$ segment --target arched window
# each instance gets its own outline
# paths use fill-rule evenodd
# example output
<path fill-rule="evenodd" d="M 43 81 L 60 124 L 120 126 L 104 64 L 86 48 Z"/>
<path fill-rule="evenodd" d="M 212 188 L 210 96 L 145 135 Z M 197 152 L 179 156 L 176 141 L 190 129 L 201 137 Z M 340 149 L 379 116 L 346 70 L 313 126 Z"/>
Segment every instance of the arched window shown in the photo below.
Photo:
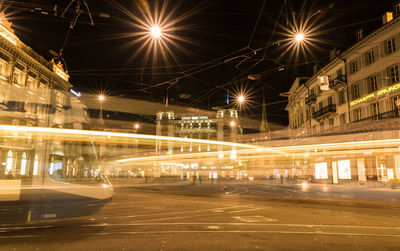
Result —
<path fill-rule="evenodd" d="M 49 173 L 51 176 L 54 172 L 54 164 L 55 160 L 54 157 L 52 157 L 50 163 Z"/>
<path fill-rule="evenodd" d="M 5 174 L 9 174 L 12 170 L 13 166 L 13 152 L 10 150 L 9 152 L 8 150 L 7 159 L 5 173 Z"/>
<path fill-rule="evenodd" d="M 27 155 L 25 151 L 22 155 L 21 165 L 20 174 L 22 175 L 26 175 L 27 159 Z"/>
<path fill-rule="evenodd" d="M 34 176 L 38 175 L 39 159 L 37 154 L 35 154 L 35 156 L 33 168 L 33 174 Z"/>
<path fill-rule="evenodd" d="M 70 176 L 72 162 L 71 159 L 68 159 L 67 161 L 66 176 Z"/>

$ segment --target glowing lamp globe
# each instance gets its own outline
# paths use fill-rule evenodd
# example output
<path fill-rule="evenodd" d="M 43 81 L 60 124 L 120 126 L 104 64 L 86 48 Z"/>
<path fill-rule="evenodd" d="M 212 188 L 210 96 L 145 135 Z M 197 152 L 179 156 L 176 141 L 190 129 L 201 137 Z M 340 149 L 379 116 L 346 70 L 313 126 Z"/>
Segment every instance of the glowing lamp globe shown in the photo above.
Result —
<path fill-rule="evenodd" d="M 297 42 L 300 42 L 304 40 L 304 34 L 300 33 L 298 34 L 297 34 L 295 38 Z"/>
<path fill-rule="evenodd" d="M 161 29 L 157 26 L 153 26 L 150 30 L 151 35 L 155 38 L 159 38 L 161 35 Z"/>

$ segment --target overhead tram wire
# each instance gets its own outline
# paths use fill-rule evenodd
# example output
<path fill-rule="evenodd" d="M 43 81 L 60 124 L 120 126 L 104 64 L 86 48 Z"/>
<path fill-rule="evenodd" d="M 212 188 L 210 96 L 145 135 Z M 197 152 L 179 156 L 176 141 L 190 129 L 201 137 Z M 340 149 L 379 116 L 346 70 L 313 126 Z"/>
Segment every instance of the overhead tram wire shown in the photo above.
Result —
<path fill-rule="evenodd" d="M 235 77 L 235 78 L 232 79 L 224 84 L 216 86 L 215 88 L 211 89 L 209 93 L 207 93 L 204 95 L 193 101 L 192 103 L 188 104 L 188 107 L 192 105 L 194 105 L 203 101 L 204 100 L 203 98 L 213 94 L 217 91 L 221 89 L 223 89 L 230 85 L 234 83 L 234 81 L 240 80 L 242 80 Z M 278 68 L 273 69 L 270 71 L 268 72 L 271 72 L 280 68 L 281 67 L 276 67 Z M 243 77 L 242 79 L 246 79 L 248 79 Z"/>
<path fill-rule="evenodd" d="M 153 86 L 161 86 L 167 84 L 172 81 L 177 80 L 183 79 L 184 78 L 189 76 L 187 75 L 193 75 L 203 71 L 209 69 L 213 68 L 217 66 L 225 63 L 225 61 L 219 62 L 214 62 L 223 59 L 230 56 L 234 55 L 234 54 L 244 50 L 248 48 L 246 47 L 244 47 L 228 54 L 218 58 L 202 64 L 198 66 L 192 68 L 181 73 L 183 75 L 176 78 L 171 79 L 157 84 Z M 205 67 L 204 69 L 201 69 L 194 72 L 191 72 L 190 71 L 196 70 L 197 69 L 205 65 L 207 65 L 212 64 L 213 62 L 213 65 Z M 190 72 L 189 74 L 186 72 Z"/>
<path fill-rule="evenodd" d="M 268 49 L 274 33 L 283 10 L 283 8 L 287 0 L 285 0 L 281 8 L 277 19 L 275 23 L 273 31 L 271 34 L 269 41 L 265 47 L 260 48 L 256 50 L 252 50 L 251 54 L 252 52 L 254 55 L 254 52 L 264 49 Z M 209 66 L 199 70 L 192 72 L 188 74 L 184 72 L 185 74 L 186 75 L 175 78 L 175 80 L 179 80 L 184 78 L 188 76 L 189 75 L 193 75 L 208 69 L 213 68 L 219 65 L 226 63 L 227 61 L 233 59 L 231 58 L 217 63 L 213 66 Z M 241 49 L 240 49 L 225 56 L 216 59 L 209 62 L 212 62 L 220 60 L 228 56 L 231 56 L 238 52 L 248 49 L 252 49 L 246 46 Z M 256 63 L 252 66 L 247 69 L 246 72 L 253 68 L 265 59 L 265 57 L 266 53 L 264 52 L 263 58 L 262 58 Z M 167 84 L 170 80 L 169 81 L 165 81 L 157 84 L 154 86 L 161 86 Z M 229 82 L 231 82 L 240 77 L 244 75 L 245 74 L 238 74 L 240 75 L 234 78 Z M 200 66 L 191 69 L 187 71 L 186 72 L 199 68 Z M 239 55 L 239 56 L 243 56 L 251 53 L 247 53 L 245 54 Z M 150 87 L 142 89 L 145 90 L 150 88 L 152 87 Z M 238 56 L 237 56 L 233 58 L 237 58 Z"/>
<path fill-rule="evenodd" d="M 256 23 L 254 27 L 250 38 L 247 46 L 249 49 L 251 46 L 251 45 L 256 29 L 257 31 L 258 24 L 259 22 L 265 7 L 266 3 L 267 0 L 264 0 L 263 4 L 258 16 Z"/>

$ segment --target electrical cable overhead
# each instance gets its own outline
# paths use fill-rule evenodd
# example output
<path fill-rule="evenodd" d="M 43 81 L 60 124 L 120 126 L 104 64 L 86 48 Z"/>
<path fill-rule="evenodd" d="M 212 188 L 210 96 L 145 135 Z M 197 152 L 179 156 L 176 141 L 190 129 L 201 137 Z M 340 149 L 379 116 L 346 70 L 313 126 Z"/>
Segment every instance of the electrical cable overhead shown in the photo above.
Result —
<path fill-rule="evenodd" d="M 264 0 L 263 4 L 257 19 L 256 23 L 254 27 L 249 41 L 247 47 L 250 48 L 251 48 L 251 43 L 253 39 L 254 35 L 261 17 L 266 4 L 266 0 Z"/>
<path fill-rule="evenodd" d="M 94 23 L 88 4 L 87 6 L 86 0 L 71 0 L 67 7 L 66 8 L 61 15 L 62 18 L 74 2 L 76 2 L 75 11 L 74 15 L 69 25 L 69 27 L 63 43 L 58 54 L 57 58 L 56 58 L 58 62 L 61 60 L 63 60 L 65 65 L 65 60 L 62 59 L 62 56 L 67 42 L 71 31 L 74 28 L 79 17 L 83 11 L 82 12 L 81 7 L 82 3 L 84 5 L 86 9 L 91 22 L 91 25 L 94 25 Z"/>

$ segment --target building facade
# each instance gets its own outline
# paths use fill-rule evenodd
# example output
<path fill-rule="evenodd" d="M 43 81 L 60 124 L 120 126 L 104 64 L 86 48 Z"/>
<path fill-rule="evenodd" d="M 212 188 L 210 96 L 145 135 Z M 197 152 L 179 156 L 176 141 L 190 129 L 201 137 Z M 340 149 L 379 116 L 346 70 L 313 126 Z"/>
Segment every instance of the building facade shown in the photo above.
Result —
<path fill-rule="evenodd" d="M 78 129 L 88 129 L 90 122 L 89 115 L 85 106 L 79 99 L 80 94 L 72 90 L 72 86 L 69 82 L 69 77 L 68 73 L 59 62 L 47 61 L 18 39 L 3 12 L 0 16 L 0 125 L 29 126 Z M 56 179 L 77 179 L 84 176 L 88 177 L 88 167 L 84 165 L 82 154 L 83 144 L 79 142 L 67 142 L 52 140 L 35 139 L 29 134 L 25 140 L 1 138 L 0 157 L 1 164 L 0 169 L 0 183 L 6 180 L 12 180 L 18 188 L 22 184 L 33 184 L 40 181 L 39 177 L 47 170 L 49 175 Z"/>
<path fill-rule="evenodd" d="M 237 109 L 218 109 L 214 112 L 200 113 L 180 113 L 176 114 L 172 111 L 162 112 L 157 113 L 156 135 L 160 136 L 164 136 L 188 138 L 208 140 L 214 140 L 236 142 L 240 132 L 240 127 Z M 202 150 L 202 146 L 189 146 L 187 150 L 182 144 L 180 151 L 187 151 L 191 152 L 196 151 L 211 151 L 209 146 Z M 171 145 L 165 151 L 169 154 L 173 154 L 173 149 Z M 157 144 L 157 152 L 162 151 L 161 144 Z"/>
<path fill-rule="evenodd" d="M 286 109 L 289 113 L 289 128 L 307 132 L 312 134 L 322 132 L 340 126 L 351 123 L 370 120 L 378 120 L 398 117 L 400 86 L 400 77 L 399 73 L 400 61 L 400 18 L 396 12 L 392 20 L 393 13 L 389 12 L 383 16 L 384 23 L 382 27 L 365 37 L 360 33 L 358 37 L 359 41 L 343 53 L 332 51 L 331 62 L 309 78 L 296 78 L 289 92 L 289 100 Z"/>
<path fill-rule="evenodd" d="M 331 61 L 309 78 L 298 77 L 290 88 L 288 104 L 286 109 L 289 113 L 289 130 L 294 131 L 293 136 L 330 134 L 343 132 L 349 129 L 358 129 L 362 128 L 371 129 L 384 129 L 399 125 L 400 91 L 400 76 L 399 72 L 400 62 L 400 4 L 396 4 L 393 12 L 387 12 L 382 16 L 383 26 L 363 38 L 362 30 L 357 33 L 358 42 L 341 54 L 334 50 L 331 54 Z M 337 183 L 351 181 L 363 182 L 368 180 L 382 182 L 386 182 L 396 178 L 400 178 L 400 155 L 385 153 L 367 153 L 356 159 L 345 155 L 307 163 L 310 173 L 316 180 Z M 320 175 L 323 170 L 324 175 Z"/>
<path fill-rule="evenodd" d="M 241 134 L 240 123 L 237 109 L 224 109 L 220 108 L 213 112 L 205 112 L 175 113 L 171 111 L 157 113 L 156 135 L 161 136 L 178 137 L 192 139 L 205 140 L 201 142 L 191 142 L 190 140 L 183 142 L 174 142 L 161 139 L 156 139 L 156 156 L 177 154 L 177 158 L 173 162 L 167 163 L 160 163 L 152 168 L 152 175 L 156 176 L 165 175 L 175 175 L 179 176 L 183 179 L 193 179 L 193 177 L 200 177 L 213 179 L 222 178 L 234 178 L 241 177 L 242 162 L 238 160 L 235 147 L 224 147 L 212 143 L 208 143 L 207 140 L 237 142 Z M 179 158 L 179 154 L 192 153 L 201 153 L 203 152 L 219 153 L 215 156 L 213 155 L 207 156 L 202 160 L 196 159 L 194 160 Z"/>

